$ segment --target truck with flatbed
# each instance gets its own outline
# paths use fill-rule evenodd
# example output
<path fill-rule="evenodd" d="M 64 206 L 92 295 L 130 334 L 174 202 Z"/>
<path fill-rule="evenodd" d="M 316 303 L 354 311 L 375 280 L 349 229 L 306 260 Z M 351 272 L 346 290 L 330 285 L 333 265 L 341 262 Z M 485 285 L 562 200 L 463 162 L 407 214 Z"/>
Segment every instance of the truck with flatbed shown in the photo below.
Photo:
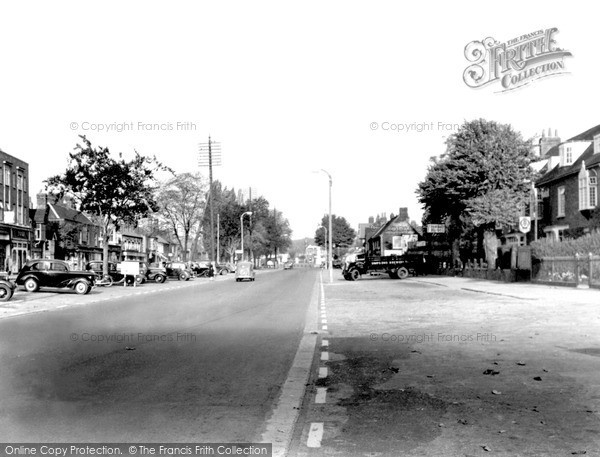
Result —
<path fill-rule="evenodd" d="M 342 272 L 344 279 L 351 281 L 357 281 L 363 274 L 386 273 L 393 279 L 404 279 L 411 275 L 421 275 L 425 270 L 425 257 L 421 255 L 410 255 L 370 256 L 365 253 L 359 254 L 351 254 L 346 257 Z"/>

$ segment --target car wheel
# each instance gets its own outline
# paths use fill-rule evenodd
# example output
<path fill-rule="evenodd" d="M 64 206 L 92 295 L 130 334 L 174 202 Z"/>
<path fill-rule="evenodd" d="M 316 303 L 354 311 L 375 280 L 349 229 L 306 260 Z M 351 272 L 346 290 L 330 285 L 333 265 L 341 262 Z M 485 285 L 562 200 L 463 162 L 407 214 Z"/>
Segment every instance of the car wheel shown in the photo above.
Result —
<path fill-rule="evenodd" d="M 189 279 L 187 275 L 184 273 L 180 273 L 179 276 L 179 280 L 184 281 L 188 279 Z"/>
<path fill-rule="evenodd" d="M 135 278 L 135 282 L 139 285 L 143 284 L 144 281 L 144 277 L 140 275 L 136 275 Z"/>
<path fill-rule="evenodd" d="M 0 301 L 4 302 L 10 300 L 13 295 L 13 289 L 9 286 L 5 284 L 0 284 Z"/>
<path fill-rule="evenodd" d="M 360 272 L 356 269 L 352 269 L 350 273 L 350 279 L 353 281 L 355 281 L 359 279 L 361 275 L 360 276 Z"/>
<path fill-rule="evenodd" d="M 90 288 L 88 284 L 82 281 L 81 281 L 77 283 L 76 284 L 74 288 L 76 293 L 81 295 L 85 295 L 89 292 Z"/>
<path fill-rule="evenodd" d="M 397 277 L 400 279 L 406 279 L 409 275 L 409 273 L 408 269 L 404 267 L 400 267 L 396 272 Z"/>
<path fill-rule="evenodd" d="M 24 286 L 27 292 L 35 292 L 39 290 L 39 285 L 36 279 L 34 278 L 29 278 L 24 282 Z"/>
<path fill-rule="evenodd" d="M 164 283 L 166 281 L 166 277 L 162 275 L 157 275 L 155 279 L 156 282 L 159 283 Z"/>

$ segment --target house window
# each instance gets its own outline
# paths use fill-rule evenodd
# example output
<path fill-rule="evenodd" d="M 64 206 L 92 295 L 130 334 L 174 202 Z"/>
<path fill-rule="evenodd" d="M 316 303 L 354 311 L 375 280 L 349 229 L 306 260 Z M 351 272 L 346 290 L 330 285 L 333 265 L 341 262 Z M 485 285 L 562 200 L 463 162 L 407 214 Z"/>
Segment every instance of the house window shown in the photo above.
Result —
<path fill-rule="evenodd" d="M 595 170 L 591 170 L 589 173 L 588 183 L 589 189 L 589 207 L 594 209 L 597 205 L 597 174 Z"/>
<path fill-rule="evenodd" d="M 589 195 L 588 188 L 588 175 L 587 171 L 583 166 L 579 174 L 578 181 L 579 211 L 583 210 L 588 209 L 588 199 Z"/>
<path fill-rule="evenodd" d="M 536 195 L 537 203 L 537 211 L 536 215 L 535 215 L 537 219 L 543 219 L 544 210 L 544 206 L 543 197 L 544 199 L 543 190 L 541 189 L 537 189 Z"/>
<path fill-rule="evenodd" d="M 567 146 L 565 156 L 566 164 L 571 164 L 572 162 L 573 157 L 572 148 L 571 146 Z"/>
<path fill-rule="evenodd" d="M 18 190 L 22 190 L 23 188 L 23 177 L 22 175 L 18 175 L 17 178 L 17 188 Z"/>
<path fill-rule="evenodd" d="M 558 188 L 558 197 L 557 208 L 558 210 L 557 217 L 564 217 L 565 215 L 565 188 L 566 187 L 562 186 Z"/>
<path fill-rule="evenodd" d="M 35 233 L 35 240 L 38 241 L 42 240 L 42 224 L 36 224 Z"/>

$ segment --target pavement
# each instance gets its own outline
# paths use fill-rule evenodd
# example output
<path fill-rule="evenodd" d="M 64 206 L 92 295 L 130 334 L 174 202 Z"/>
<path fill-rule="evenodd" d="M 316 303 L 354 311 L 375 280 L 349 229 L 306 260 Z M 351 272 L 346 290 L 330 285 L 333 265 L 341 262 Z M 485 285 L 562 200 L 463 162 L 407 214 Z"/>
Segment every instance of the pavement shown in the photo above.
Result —
<path fill-rule="evenodd" d="M 598 310 L 600 291 L 521 283 L 505 283 L 457 277 L 436 276 L 416 277 L 403 280 L 366 276 L 355 282 L 344 281 L 338 273 L 330 285 L 323 273 L 319 310 L 319 337 L 308 388 L 288 455 L 293 457 L 338 456 L 473 456 L 486 455 L 523 456 L 600 455 L 600 314 Z"/>
<path fill-rule="evenodd" d="M 141 285 L 133 286 L 113 285 L 109 287 L 94 287 L 87 295 L 79 295 L 70 289 L 43 288 L 39 291 L 34 293 L 27 293 L 23 287 L 18 287 L 10 301 L 0 303 L 0 319 L 8 318 L 41 312 L 48 312 L 74 306 L 84 306 L 88 304 L 114 300 L 130 296 L 159 293 L 167 290 L 171 291 L 210 283 L 211 279 L 202 277 L 184 281 L 170 279 L 163 283 L 147 282 Z M 236 274 L 216 275 L 213 281 L 233 281 Z M 264 274 L 269 274 L 278 270 L 274 269 L 270 270 L 255 270 L 257 277 Z"/>

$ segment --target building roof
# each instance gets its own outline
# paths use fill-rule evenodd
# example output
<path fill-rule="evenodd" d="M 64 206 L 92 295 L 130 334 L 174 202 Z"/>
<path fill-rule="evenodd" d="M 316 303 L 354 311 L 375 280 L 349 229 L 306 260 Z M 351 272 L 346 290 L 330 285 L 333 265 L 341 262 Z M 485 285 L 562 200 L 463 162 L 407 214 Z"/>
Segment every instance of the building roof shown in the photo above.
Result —
<path fill-rule="evenodd" d="M 600 125 L 598 125 L 573 137 L 561 144 L 578 141 L 589 141 L 591 143 L 579 157 L 569 166 L 563 166 L 557 165 L 551 170 L 544 174 L 541 178 L 536 181 L 536 186 L 540 187 L 551 183 L 552 182 L 561 180 L 569 176 L 578 174 L 583 160 L 587 169 L 600 163 L 600 154 L 594 154 L 593 140 L 594 136 L 600 134 Z M 546 155 L 558 155 L 559 146 L 555 146 L 550 149 Z"/>

